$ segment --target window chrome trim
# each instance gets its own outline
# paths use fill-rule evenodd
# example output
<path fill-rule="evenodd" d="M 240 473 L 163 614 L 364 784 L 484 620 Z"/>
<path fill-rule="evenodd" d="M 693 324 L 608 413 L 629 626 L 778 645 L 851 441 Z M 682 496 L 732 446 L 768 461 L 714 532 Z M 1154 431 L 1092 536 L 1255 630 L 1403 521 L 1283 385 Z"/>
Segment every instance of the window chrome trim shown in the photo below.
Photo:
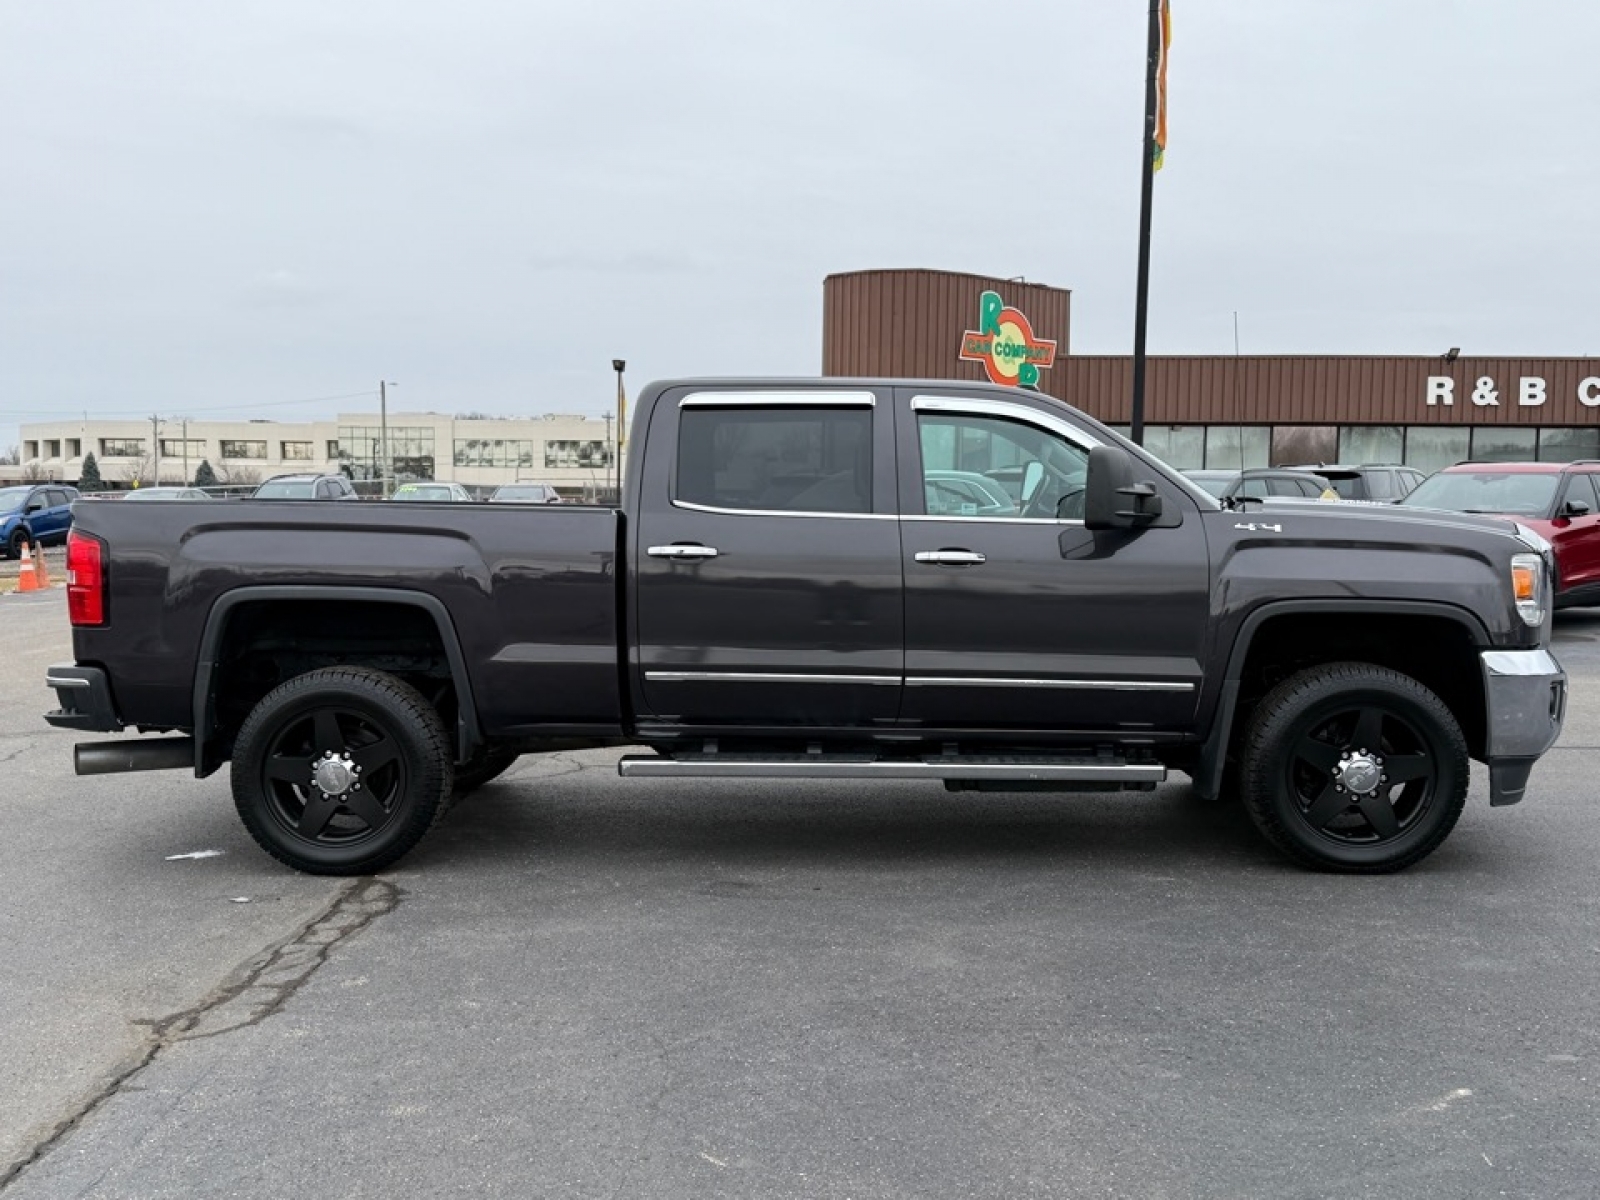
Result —
<path fill-rule="evenodd" d="M 1193 682 L 1169 681 L 1057 679 L 965 677 L 908 676 L 905 681 L 907 687 L 940 686 L 1056 688 L 1080 690 L 1191 692 L 1196 689 Z"/>
<path fill-rule="evenodd" d="M 1014 419 L 1059 434 L 1082 449 L 1086 450 L 1106 444 L 1099 439 L 1051 413 L 1016 403 L 985 399 L 918 395 L 911 400 L 912 412 L 948 413 L 959 415 L 986 416 Z"/>
<path fill-rule="evenodd" d="M 798 390 L 794 391 L 722 392 L 696 392 L 680 399 L 678 408 L 733 407 L 849 407 L 872 408 L 876 405 L 875 393 L 851 391 L 847 392 Z"/>
<path fill-rule="evenodd" d="M 899 519 L 908 522 L 950 522 L 973 523 L 984 525 L 1019 525 L 1042 526 L 1082 527 L 1086 522 L 1082 519 L 1060 518 L 993 517 L 962 515 L 902 514 Z"/>
<path fill-rule="evenodd" d="M 720 515 L 774 517 L 805 517 L 812 518 L 823 517 L 836 519 L 893 521 L 898 519 L 897 515 L 877 513 L 852 513 L 806 510 L 785 510 L 741 509 L 710 506 L 674 499 L 670 501 L 671 507 L 698 512 Z"/>
<path fill-rule="evenodd" d="M 646 682 L 743 682 L 857 684 L 883 686 L 899 686 L 904 682 L 901 676 L 812 674 L 767 672 L 645 670 Z"/>

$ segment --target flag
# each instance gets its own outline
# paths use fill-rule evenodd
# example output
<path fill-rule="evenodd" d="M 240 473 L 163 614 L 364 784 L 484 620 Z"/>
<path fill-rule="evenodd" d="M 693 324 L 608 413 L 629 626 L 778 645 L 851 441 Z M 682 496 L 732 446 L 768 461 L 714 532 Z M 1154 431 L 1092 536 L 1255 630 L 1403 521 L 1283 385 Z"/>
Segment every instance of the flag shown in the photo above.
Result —
<path fill-rule="evenodd" d="M 1159 171 L 1163 165 L 1165 148 L 1167 141 L 1167 89 L 1166 78 L 1171 37 L 1170 0 L 1161 0 L 1160 11 L 1160 41 L 1156 88 L 1157 92 L 1156 123 L 1153 141 L 1153 169 Z"/>

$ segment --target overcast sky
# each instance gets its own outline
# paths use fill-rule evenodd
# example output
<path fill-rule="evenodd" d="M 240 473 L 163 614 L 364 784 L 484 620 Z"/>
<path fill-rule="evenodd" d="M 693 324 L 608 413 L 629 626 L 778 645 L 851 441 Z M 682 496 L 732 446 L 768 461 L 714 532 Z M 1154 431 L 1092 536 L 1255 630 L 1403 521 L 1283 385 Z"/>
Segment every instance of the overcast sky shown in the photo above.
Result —
<path fill-rule="evenodd" d="M 742 372 L 815 374 L 820 368 L 822 280 L 828 273 L 882 267 L 929 267 L 1031 279 L 1074 289 L 1072 351 L 1126 354 L 1131 345 L 1147 0 L 964 1 L 534 0 L 226 0 L 53 0 L 0 6 L 0 444 L 16 441 L 16 423 L 68 413 L 300 419 L 375 406 L 378 379 L 398 380 L 391 410 L 602 413 L 613 400 L 612 358 L 625 357 L 630 393 L 651 377 Z M 1244 352 L 1594 354 L 1600 347 L 1600 158 L 1592 148 L 1600 102 L 1600 5 L 1534 0 L 1174 0 L 1169 150 L 1156 182 L 1150 352 L 1231 353 L 1236 310 Z"/>

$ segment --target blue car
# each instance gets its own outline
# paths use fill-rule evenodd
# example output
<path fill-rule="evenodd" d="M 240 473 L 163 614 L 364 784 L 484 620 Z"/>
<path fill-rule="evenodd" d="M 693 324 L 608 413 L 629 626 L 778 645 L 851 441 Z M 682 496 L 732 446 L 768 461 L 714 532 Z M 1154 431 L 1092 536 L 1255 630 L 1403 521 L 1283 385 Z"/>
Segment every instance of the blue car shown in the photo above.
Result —
<path fill-rule="evenodd" d="M 0 550 L 10 557 L 20 558 L 24 544 L 31 543 L 37 545 L 64 542 L 71 525 L 71 505 L 80 496 L 76 488 L 57 483 L 45 483 L 0 488 Z"/>

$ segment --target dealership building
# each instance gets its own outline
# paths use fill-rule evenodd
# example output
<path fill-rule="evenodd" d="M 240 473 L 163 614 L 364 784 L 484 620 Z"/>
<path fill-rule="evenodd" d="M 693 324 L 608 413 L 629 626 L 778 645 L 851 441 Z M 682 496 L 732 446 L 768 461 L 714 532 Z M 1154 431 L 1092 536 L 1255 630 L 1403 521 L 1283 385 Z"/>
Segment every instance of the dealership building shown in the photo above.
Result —
<path fill-rule="evenodd" d="M 1483 461 L 1600 459 L 1600 358 L 1481 357 L 1452 351 L 1412 356 L 1151 356 L 1147 363 L 1144 445 L 1177 468 L 1226 468 L 1304 463 L 1403 463 L 1427 471 L 1468 459 Z M 1129 356 L 1071 354 L 1071 291 L 1032 282 L 922 269 L 863 271 L 832 275 L 824 281 L 822 367 L 823 375 L 987 380 L 1038 387 L 1126 433 L 1130 419 L 1133 362 Z M 310 423 L 167 421 L 156 431 L 148 421 L 63 420 L 22 426 L 21 465 L 28 475 L 75 482 L 90 450 L 109 485 L 190 479 L 202 458 L 226 481 L 247 482 L 290 471 L 345 471 L 358 481 L 378 478 L 384 439 L 377 413 L 358 413 Z M 574 416 L 486 419 L 413 413 L 388 416 L 388 440 L 396 477 L 452 480 L 480 490 L 515 479 L 548 482 L 575 499 L 607 494 L 618 478 L 617 430 L 603 418 Z"/>
<path fill-rule="evenodd" d="M 1229 468 L 1315 462 L 1404 463 L 1428 472 L 1459 461 L 1600 459 L 1600 358 L 1480 357 L 1450 352 L 1412 356 L 1152 356 L 1147 359 L 1144 445 L 1177 468 Z M 829 276 L 824 285 L 823 374 L 838 376 L 898 376 L 1026 382 L 1126 433 L 1131 418 L 1132 360 L 1130 356 L 1070 354 L 1070 291 L 1040 284 L 931 270 L 875 270 Z"/>

